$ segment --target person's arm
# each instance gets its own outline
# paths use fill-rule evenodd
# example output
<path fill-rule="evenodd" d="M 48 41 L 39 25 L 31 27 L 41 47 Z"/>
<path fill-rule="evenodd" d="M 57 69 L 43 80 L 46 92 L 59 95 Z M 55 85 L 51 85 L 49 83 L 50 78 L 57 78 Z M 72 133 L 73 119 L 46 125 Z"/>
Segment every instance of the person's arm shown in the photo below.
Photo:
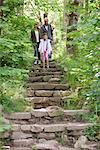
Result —
<path fill-rule="evenodd" d="M 41 39 L 39 46 L 39 52 L 42 53 L 43 53 L 43 41 Z"/>
<path fill-rule="evenodd" d="M 53 41 L 53 32 L 54 28 L 50 25 L 50 27 L 52 39 Z"/>
<path fill-rule="evenodd" d="M 31 40 L 33 43 L 33 30 L 31 30 Z"/>
<path fill-rule="evenodd" d="M 31 32 L 31 41 L 34 43 L 36 43 L 35 31 L 33 29 Z"/>
<path fill-rule="evenodd" d="M 52 46 L 51 45 L 50 40 L 48 40 L 48 54 L 51 54 L 52 50 Z"/>
<path fill-rule="evenodd" d="M 40 38 L 41 40 L 44 32 L 44 30 L 43 25 L 40 30 Z"/>

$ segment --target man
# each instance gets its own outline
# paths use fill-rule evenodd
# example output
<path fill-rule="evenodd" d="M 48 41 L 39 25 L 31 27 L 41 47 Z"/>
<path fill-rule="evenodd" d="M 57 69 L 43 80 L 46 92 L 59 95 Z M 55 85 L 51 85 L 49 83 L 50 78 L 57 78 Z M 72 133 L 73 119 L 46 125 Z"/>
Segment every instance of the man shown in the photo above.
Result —
<path fill-rule="evenodd" d="M 48 18 L 46 16 L 44 19 L 44 24 L 41 28 L 41 36 L 45 33 L 47 33 L 48 37 L 48 39 L 50 39 L 52 45 L 53 35 L 53 29 L 51 25 L 51 24 L 48 23 Z M 49 56 L 49 59 L 53 58 L 52 57 L 52 52 Z"/>
<path fill-rule="evenodd" d="M 40 63 L 40 54 L 38 49 L 39 49 L 40 38 L 40 34 L 39 23 L 36 23 L 34 27 L 34 29 L 32 29 L 31 34 L 31 39 L 33 44 L 34 50 L 34 54 L 35 60 L 34 64 L 36 65 L 36 64 Z"/>
<path fill-rule="evenodd" d="M 47 33 L 48 35 L 48 37 L 52 42 L 53 38 L 53 30 L 52 26 L 48 23 L 48 18 L 46 16 L 44 19 L 44 24 L 41 28 L 41 35 L 44 35 L 42 34 Z"/>

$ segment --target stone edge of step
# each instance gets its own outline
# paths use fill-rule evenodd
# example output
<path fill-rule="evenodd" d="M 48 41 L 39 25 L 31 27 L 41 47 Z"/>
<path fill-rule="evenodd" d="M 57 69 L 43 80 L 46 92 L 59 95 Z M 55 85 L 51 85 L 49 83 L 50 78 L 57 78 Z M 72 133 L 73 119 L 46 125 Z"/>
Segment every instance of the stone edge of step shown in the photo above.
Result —
<path fill-rule="evenodd" d="M 55 106 L 52 106 L 50 107 L 38 109 L 33 109 L 32 111 L 28 112 L 17 112 L 13 113 L 10 115 L 5 114 L 5 118 L 7 119 L 14 120 L 28 120 L 32 118 L 32 116 L 37 117 L 35 118 L 43 117 L 47 117 L 45 116 L 52 117 L 56 117 L 57 115 L 60 116 L 62 115 L 67 116 L 73 116 L 79 114 L 77 115 L 82 115 L 90 112 L 88 111 L 90 110 L 81 110 L 83 109 L 77 110 L 65 110 L 59 107 Z"/>
<path fill-rule="evenodd" d="M 33 124 L 27 125 L 13 124 L 12 127 L 11 131 L 18 132 L 24 132 L 29 131 L 27 132 L 31 131 L 33 133 L 43 133 L 41 132 L 45 133 L 49 133 L 62 132 L 66 130 L 71 131 L 79 130 L 83 130 L 94 125 L 95 124 L 89 123 L 84 123 L 76 122 L 78 123 L 73 123 L 59 124 L 45 124 L 47 125 L 41 124 Z"/>

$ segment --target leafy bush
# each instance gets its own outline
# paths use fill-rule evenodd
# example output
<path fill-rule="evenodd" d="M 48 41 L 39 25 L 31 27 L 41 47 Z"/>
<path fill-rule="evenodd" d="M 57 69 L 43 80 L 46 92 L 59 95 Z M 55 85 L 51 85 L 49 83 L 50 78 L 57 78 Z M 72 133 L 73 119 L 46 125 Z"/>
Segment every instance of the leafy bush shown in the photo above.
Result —
<path fill-rule="evenodd" d="M 4 141 L 2 140 L 1 139 L 3 139 L 3 137 L 4 133 L 10 129 L 11 127 L 11 125 L 10 124 L 6 124 L 3 117 L 0 115 L 0 144 L 0 150 L 3 150 L 3 147 Z"/>
<path fill-rule="evenodd" d="M 2 133 L 10 129 L 11 126 L 9 125 L 5 125 L 3 118 L 0 116 L 0 133 Z"/>
<path fill-rule="evenodd" d="M 78 47 L 78 49 L 75 56 L 73 55 L 74 56 L 65 55 L 65 49 L 62 53 L 62 55 L 60 55 L 59 61 L 61 66 L 67 71 L 67 76 L 66 74 L 65 78 L 69 83 L 73 90 L 79 87 L 80 87 L 79 94 L 79 99 L 78 103 L 80 107 L 84 107 L 82 106 L 87 105 L 94 113 L 98 114 L 100 110 L 100 105 L 99 100 L 100 96 L 99 92 L 100 88 L 100 80 L 99 75 L 97 78 L 96 75 L 99 71 L 99 57 L 98 59 L 99 53 L 99 35 L 98 33 L 99 29 L 98 10 L 92 10 L 88 18 L 88 14 L 87 17 L 83 14 L 81 17 L 81 19 L 78 25 L 78 30 L 68 33 L 69 38 L 70 37 L 73 37 L 73 39 L 72 43 Z"/>
<path fill-rule="evenodd" d="M 0 85 L 0 104 L 2 104 L 4 111 L 8 112 L 17 111 L 22 111 L 25 107 L 26 103 L 25 103 L 23 95 L 24 91 L 24 83 L 28 77 L 29 70 L 31 66 L 33 59 L 33 50 L 32 45 L 30 39 L 30 32 L 32 27 L 34 23 L 34 20 L 29 19 L 29 18 L 22 15 L 19 15 L 21 10 L 23 6 L 23 1 L 18 1 L 14 0 L 14 1 L 7 0 L 1 8 L 3 11 L 3 19 L 0 20 L 1 35 L 0 38 Z"/>
<path fill-rule="evenodd" d="M 95 123 L 94 124 L 94 126 L 86 130 L 86 134 L 89 139 L 95 139 L 99 140 L 100 132 L 99 134 L 100 126 L 98 125 L 100 122 L 100 78 L 99 59 L 99 55 L 100 57 L 99 50 L 100 50 L 99 45 L 100 41 L 99 36 L 99 27 L 100 25 L 98 16 L 100 11 L 96 8 L 92 9 L 91 9 L 90 13 L 86 15 L 86 12 L 81 14 L 80 15 L 80 19 L 78 25 L 77 30 L 67 33 L 67 37 L 69 37 L 69 39 L 73 39 L 70 44 L 74 45 L 77 49 L 73 55 L 68 55 L 65 49 L 62 52 L 62 45 L 61 47 L 59 56 L 57 56 L 57 60 L 58 59 L 61 66 L 66 72 L 66 74 L 64 78 L 64 81 L 68 82 L 72 90 L 72 93 L 70 97 L 69 95 L 69 100 L 67 97 L 67 102 L 65 102 L 65 108 L 68 109 L 79 109 L 83 108 L 88 109 L 91 111 L 91 115 L 90 113 L 88 117 L 86 114 L 83 118 L 89 122 Z M 67 41 L 67 44 L 69 44 L 69 41 Z M 62 42 L 63 46 L 64 42 Z"/>
<path fill-rule="evenodd" d="M 98 140 L 100 141 L 100 131 L 99 133 L 100 129 L 100 125 L 98 124 L 93 125 L 95 126 L 90 127 L 85 130 L 85 133 L 89 140 L 99 141 Z"/>

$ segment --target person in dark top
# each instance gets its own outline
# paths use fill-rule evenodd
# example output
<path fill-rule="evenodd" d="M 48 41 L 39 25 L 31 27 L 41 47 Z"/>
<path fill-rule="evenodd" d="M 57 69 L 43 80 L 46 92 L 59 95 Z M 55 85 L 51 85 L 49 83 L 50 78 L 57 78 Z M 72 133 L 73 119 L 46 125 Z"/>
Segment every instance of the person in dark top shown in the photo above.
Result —
<path fill-rule="evenodd" d="M 48 18 L 46 17 L 44 17 L 44 23 L 41 28 L 41 35 L 42 37 L 44 33 L 47 33 L 48 37 L 48 38 L 51 42 L 52 45 L 53 35 L 53 29 L 51 25 L 51 24 L 48 23 Z M 49 59 L 53 58 L 52 57 L 52 52 L 49 56 Z"/>
<path fill-rule="evenodd" d="M 41 35 L 43 36 L 44 33 L 47 33 L 48 35 L 48 40 L 49 38 L 52 42 L 53 38 L 53 29 L 51 25 L 51 24 L 48 23 L 48 18 L 46 16 L 44 19 L 44 23 L 41 28 Z"/>
<path fill-rule="evenodd" d="M 40 37 L 40 32 L 39 23 L 36 23 L 34 27 L 34 29 L 32 29 L 31 34 L 31 38 L 33 45 L 34 51 L 34 55 L 35 59 L 34 64 L 36 64 L 40 63 L 40 53 L 38 49 L 39 49 Z"/>

